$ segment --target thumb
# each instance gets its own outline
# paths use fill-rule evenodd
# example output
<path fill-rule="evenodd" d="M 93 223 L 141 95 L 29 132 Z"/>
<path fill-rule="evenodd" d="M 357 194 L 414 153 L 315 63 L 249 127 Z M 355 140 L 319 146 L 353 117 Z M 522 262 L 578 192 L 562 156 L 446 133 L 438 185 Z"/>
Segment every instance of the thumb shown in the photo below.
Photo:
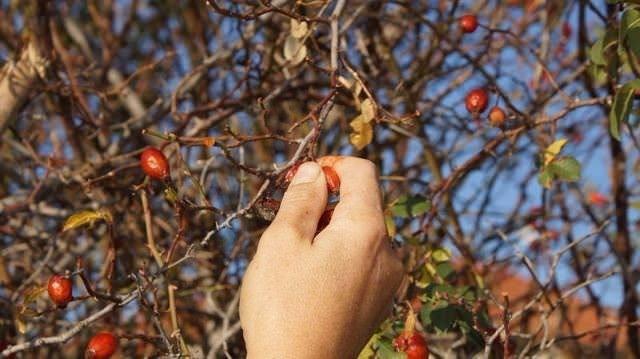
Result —
<path fill-rule="evenodd" d="M 327 204 L 327 195 L 326 180 L 320 165 L 314 162 L 306 162 L 299 167 L 283 197 L 280 207 L 272 225 L 277 226 L 285 226 L 293 230 L 295 234 L 305 240 L 311 240 L 314 236 L 318 222 Z"/>

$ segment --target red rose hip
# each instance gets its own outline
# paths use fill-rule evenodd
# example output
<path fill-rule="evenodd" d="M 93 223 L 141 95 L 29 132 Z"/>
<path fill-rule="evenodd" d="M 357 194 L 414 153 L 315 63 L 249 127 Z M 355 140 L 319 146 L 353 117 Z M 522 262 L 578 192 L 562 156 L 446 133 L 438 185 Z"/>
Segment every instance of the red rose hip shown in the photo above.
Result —
<path fill-rule="evenodd" d="M 489 122 L 491 126 L 498 127 L 502 127 L 504 124 L 506 117 L 505 113 L 504 112 L 500 107 L 496 106 L 490 110 L 489 115 Z"/>
<path fill-rule="evenodd" d="M 152 147 L 147 147 L 142 153 L 140 159 L 140 165 L 146 175 L 152 178 L 161 180 L 167 178 L 170 174 L 168 161 L 165 155 L 161 151 L 156 148 Z"/>
<path fill-rule="evenodd" d="M 466 14 L 459 18 L 459 25 L 463 32 L 466 33 L 471 33 L 475 31 L 477 29 L 478 25 L 477 17 L 475 15 L 471 14 Z"/>
<path fill-rule="evenodd" d="M 327 186 L 328 191 L 332 193 L 335 193 L 339 191 L 340 184 L 340 180 L 338 175 L 335 170 L 331 167 L 325 166 L 323 166 L 322 169 L 325 175 Z"/>
<path fill-rule="evenodd" d="M 118 342 L 117 338 L 111 333 L 106 331 L 102 331 L 93 336 L 90 340 L 85 351 L 85 359 L 107 359 L 111 357 L 115 352 L 117 348 Z"/>
<path fill-rule="evenodd" d="M 285 175 L 285 182 L 289 183 L 290 182 L 291 182 L 297 171 L 300 165 L 299 163 L 294 165 L 287 171 L 287 172 Z"/>
<path fill-rule="evenodd" d="M 58 275 L 54 275 L 49 278 L 48 282 L 47 287 L 48 294 L 51 300 L 60 308 L 65 308 L 72 299 L 72 281 L 64 276 Z"/>
<path fill-rule="evenodd" d="M 483 88 L 477 88 L 470 91 L 467 95 L 465 99 L 465 106 L 468 111 L 473 114 L 477 114 L 481 113 L 485 111 L 488 105 L 488 95 L 487 91 Z"/>
<path fill-rule="evenodd" d="M 425 339 L 419 333 L 414 331 L 413 333 L 407 332 L 403 332 L 393 340 L 393 344 L 397 352 L 405 352 L 407 359 L 427 359 L 429 355 L 429 351 Z"/>

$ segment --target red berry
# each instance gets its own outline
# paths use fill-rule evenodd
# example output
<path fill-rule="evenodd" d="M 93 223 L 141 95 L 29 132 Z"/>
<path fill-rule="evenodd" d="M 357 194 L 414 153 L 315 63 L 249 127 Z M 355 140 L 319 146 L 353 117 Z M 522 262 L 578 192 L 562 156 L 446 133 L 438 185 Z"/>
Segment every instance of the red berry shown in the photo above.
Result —
<path fill-rule="evenodd" d="M 85 359 L 107 359 L 111 357 L 115 352 L 117 348 L 118 342 L 117 338 L 111 333 L 106 331 L 98 333 L 91 338 L 87 346 L 85 353 Z"/>
<path fill-rule="evenodd" d="M 500 107 L 496 106 L 490 110 L 489 115 L 489 122 L 491 126 L 498 127 L 502 127 L 504 124 L 506 117 L 505 113 L 504 112 Z"/>
<path fill-rule="evenodd" d="M 340 184 L 340 180 L 338 175 L 335 170 L 331 167 L 325 166 L 323 166 L 322 169 L 325 175 L 327 186 L 328 191 L 332 193 L 338 192 L 339 190 Z"/>
<path fill-rule="evenodd" d="M 604 207 L 608 204 L 609 200 L 607 196 L 599 192 L 595 191 L 588 193 L 588 202 L 593 205 L 600 207 Z"/>
<path fill-rule="evenodd" d="M 488 95 L 487 91 L 483 88 L 477 88 L 470 91 L 467 95 L 465 101 L 465 105 L 467 110 L 473 114 L 477 114 L 481 113 L 485 111 L 488 105 Z"/>
<path fill-rule="evenodd" d="M 327 208 L 323 213 L 320 219 L 319 220 L 317 228 L 316 233 L 320 232 L 328 226 L 331 220 L 334 210 L 333 208 Z"/>
<path fill-rule="evenodd" d="M 300 163 L 293 165 L 287 172 L 285 175 L 285 180 L 287 183 L 291 182 L 293 178 L 297 172 L 298 168 L 300 167 Z"/>
<path fill-rule="evenodd" d="M 395 348 L 398 352 L 404 352 L 408 359 L 425 359 L 429 357 L 429 352 L 426 341 L 419 333 L 415 332 L 411 333 L 407 332 L 403 332 L 397 337 L 393 340 L 393 344 Z"/>
<path fill-rule="evenodd" d="M 477 29 L 478 25 L 477 17 L 475 15 L 471 14 L 466 14 L 459 18 L 459 25 L 464 33 L 471 33 L 473 32 Z"/>
<path fill-rule="evenodd" d="M 58 275 L 52 275 L 48 281 L 47 289 L 50 299 L 60 308 L 65 308 L 72 299 L 72 281 L 64 276 Z"/>
<path fill-rule="evenodd" d="M 152 178 L 161 180 L 166 178 L 170 174 L 168 161 L 165 155 L 161 151 L 157 149 L 152 147 L 147 147 L 142 153 L 140 159 L 140 165 L 146 175 Z"/>
<path fill-rule="evenodd" d="M 1 340 L 0 338 L 0 353 L 1 353 L 10 346 L 10 343 L 4 340 Z M 12 354 L 6 357 L 9 359 L 13 359 L 15 358 L 15 354 Z"/>
<path fill-rule="evenodd" d="M 572 32 L 572 28 L 569 22 L 564 22 L 562 26 L 562 34 L 564 38 L 568 38 L 571 36 Z"/>

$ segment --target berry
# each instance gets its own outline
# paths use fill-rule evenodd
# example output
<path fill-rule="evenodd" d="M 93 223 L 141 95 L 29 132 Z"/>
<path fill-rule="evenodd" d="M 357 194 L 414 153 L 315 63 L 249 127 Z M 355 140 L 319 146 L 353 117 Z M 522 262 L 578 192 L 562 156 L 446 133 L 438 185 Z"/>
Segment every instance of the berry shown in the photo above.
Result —
<path fill-rule="evenodd" d="M 0 339 L 0 353 L 1 353 L 10 346 L 10 343 L 4 340 Z M 16 355 L 12 354 L 6 357 L 9 359 L 14 359 Z"/>
<path fill-rule="evenodd" d="M 118 342 L 116 337 L 112 333 L 105 331 L 98 333 L 91 338 L 87 346 L 85 353 L 85 359 L 107 359 L 111 357 L 115 352 L 117 348 Z"/>
<path fill-rule="evenodd" d="M 609 200 L 607 196 L 599 192 L 595 191 L 588 193 L 588 202 L 593 205 L 595 206 L 602 207 L 606 206 L 608 204 Z"/>
<path fill-rule="evenodd" d="M 504 124 L 506 117 L 505 113 L 504 112 L 500 107 L 496 106 L 490 110 L 489 115 L 489 122 L 491 126 L 498 127 L 502 127 Z"/>
<path fill-rule="evenodd" d="M 568 38 L 571 37 L 572 33 L 572 28 L 569 22 L 564 22 L 562 26 L 562 34 L 564 38 Z"/>
<path fill-rule="evenodd" d="M 72 281 L 64 276 L 58 275 L 52 275 L 48 281 L 47 289 L 50 299 L 60 308 L 65 308 L 69 302 L 73 299 L 72 294 Z"/>
<path fill-rule="evenodd" d="M 477 29 L 478 25 L 477 17 L 474 15 L 470 14 L 466 14 L 459 18 L 459 25 L 463 32 L 464 33 L 471 33 L 475 31 Z"/>
<path fill-rule="evenodd" d="M 340 184 L 340 180 L 339 177 L 336 172 L 332 167 L 324 166 L 323 165 L 322 169 L 325 175 L 327 186 L 328 191 L 332 193 L 335 193 L 339 191 Z"/>
<path fill-rule="evenodd" d="M 412 333 L 408 332 L 403 332 L 393 340 L 393 344 L 397 352 L 405 352 L 407 359 L 426 359 L 429 355 L 429 351 L 425 339 L 419 333 L 415 332 Z"/>
<path fill-rule="evenodd" d="M 290 183 L 297 172 L 297 171 L 300 165 L 300 163 L 293 165 L 287 172 L 285 175 L 285 182 L 289 183 L 289 181 Z"/>
<path fill-rule="evenodd" d="M 167 178 L 170 174 L 168 161 L 165 155 L 161 151 L 157 149 L 152 147 L 147 147 L 142 153 L 140 159 L 140 165 L 146 175 L 152 178 L 161 180 Z"/>
<path fill-rule="evenodd" d="M 483 88 L 477 88 L 470 91 L 467 95 L 465 99 L 465 104 L 466 108 L 469 112 L 473 114 L 477 114 L 481 113 L 485 111 L 488 105 L 488 95 L 487 91 Z"/>

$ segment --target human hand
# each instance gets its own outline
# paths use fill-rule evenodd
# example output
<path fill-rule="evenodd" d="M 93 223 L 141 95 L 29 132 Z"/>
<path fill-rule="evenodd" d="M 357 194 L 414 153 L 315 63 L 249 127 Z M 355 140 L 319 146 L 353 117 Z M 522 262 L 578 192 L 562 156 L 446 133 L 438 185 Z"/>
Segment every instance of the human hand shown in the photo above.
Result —
<path fill-rule="evenodd" d="M 257 251 L 244 276 L 240 301 L 240 316 L 249 358 L 352 358 L 356 356 L 381 322 L 390 312 L 393 296 L 400 283 L 403 271 L 401 262 L 396 256 L 387 238 L 375 165 L 369 161 L 353 157 L 331 157 L 322 157 L 317 163 L 309 162 L 301 165 L 285 194 L 275 219 L 262 236 Z M 320 165 L 333 167 L 340 178 L 340 200 L 327 227 L 315 236 L 316 226 L 327 204 L 326 182 Z"/>

